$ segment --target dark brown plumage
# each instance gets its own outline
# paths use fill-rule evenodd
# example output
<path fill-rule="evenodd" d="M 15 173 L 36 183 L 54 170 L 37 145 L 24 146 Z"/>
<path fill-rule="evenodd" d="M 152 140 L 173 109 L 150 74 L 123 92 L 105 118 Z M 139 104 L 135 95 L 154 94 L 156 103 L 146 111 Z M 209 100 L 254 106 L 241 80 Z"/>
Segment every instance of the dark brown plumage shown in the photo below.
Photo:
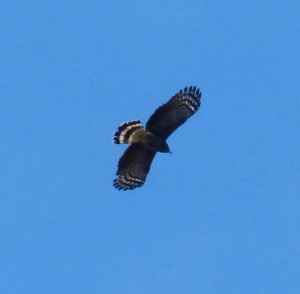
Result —
<path fill-rule="evenodd" d="M 172 97 L 169 101 L 158 108 L 150 118 L 144 127 L 140 121 L 133 121 L 122 124 L 114 134 L 113 142 L 117 144 L 131 144 L 120 159 L 118 164 L 117 177 L 114 181 L 114 187 L 120 190 L 131 190 L 135 188 L 140 187 L 144 184 L 152 162 L 156 152 L 171 153 L 168 145 L 166 139 L 181 125 L 199 109 L 201 102 L 201 93 L 199 89 L 191 86 L 185 88 Z"/>

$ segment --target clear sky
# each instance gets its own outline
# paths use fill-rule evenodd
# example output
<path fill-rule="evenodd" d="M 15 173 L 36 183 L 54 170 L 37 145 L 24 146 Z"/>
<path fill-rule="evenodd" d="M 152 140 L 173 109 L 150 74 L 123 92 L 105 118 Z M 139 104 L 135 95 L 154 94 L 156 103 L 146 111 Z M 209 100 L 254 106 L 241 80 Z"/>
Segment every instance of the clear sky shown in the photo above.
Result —
<path fill-rule="evenodd" d="M 221 293 L 299 293 L 300 285 L 300 17 L 300 1 L 240 1 L 193 1 L 189 0 L 97 1 L 21 1 L 2 1 L 0 5 L 0 112 L 0 158 L 0 292 L 7 294 L 85 293 L 90 294 Z M 199 86 L 202 91 L 202 105 L 198 112 L 168 139 L 173 154 L 157 154 L 144 187 L 133 191 L 119 192 L 112 187 L 118 160 L 127 146 L 112 144 L 112 134 L 122 122 L 138 119 L 145 123 L 154 110 L 182 88 L 191 85 Z"/>

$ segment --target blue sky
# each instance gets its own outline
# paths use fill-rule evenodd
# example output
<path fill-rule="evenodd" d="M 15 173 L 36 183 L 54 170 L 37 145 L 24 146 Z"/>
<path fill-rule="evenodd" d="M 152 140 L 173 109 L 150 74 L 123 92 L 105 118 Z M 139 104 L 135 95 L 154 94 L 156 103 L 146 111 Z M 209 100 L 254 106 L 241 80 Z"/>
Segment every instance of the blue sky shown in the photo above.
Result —
<path fill-rule="evenodd" d="M 0 5 L 0 65 L 1 98 L 0 103 L 1 164 L 0 175 L 0 292 L 8 294 L 23 293 L 99 293 L 103 294 L 202 293 L 298 293 L 300 286 L 300 182 L 300 69 L 300 1 L 155 1 L 53 1 L 3 1 Z M 145 185 L 141 188 L 130 192 L 118 192 L 112 186 L 118 160 L 127 146 L 111 144 L 112 134 L 122 122 L 138 119 L 145 123 L 154 110 L 182 88 L 191 85 L 198 85 L 202 91 L 202 104 L 197 114 L 171 136 L 168 141 L 173 154 L 157 154 Z"/>

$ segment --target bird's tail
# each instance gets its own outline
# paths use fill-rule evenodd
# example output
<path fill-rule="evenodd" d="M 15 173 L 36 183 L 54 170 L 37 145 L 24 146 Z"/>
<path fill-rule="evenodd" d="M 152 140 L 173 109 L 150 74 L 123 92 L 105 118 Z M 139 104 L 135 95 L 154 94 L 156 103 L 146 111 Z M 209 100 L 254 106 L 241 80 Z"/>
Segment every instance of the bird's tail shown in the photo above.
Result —
<path fill-rule="evenodd" d="M 114 143 L 119 144 L 128 144 L 139 141 L 141 137 L 146 131 L 144 127 L 139 120 L 135 121 L 132 121 L 125 123 L 122 124 L 114 134 L 113 141 Z"/>

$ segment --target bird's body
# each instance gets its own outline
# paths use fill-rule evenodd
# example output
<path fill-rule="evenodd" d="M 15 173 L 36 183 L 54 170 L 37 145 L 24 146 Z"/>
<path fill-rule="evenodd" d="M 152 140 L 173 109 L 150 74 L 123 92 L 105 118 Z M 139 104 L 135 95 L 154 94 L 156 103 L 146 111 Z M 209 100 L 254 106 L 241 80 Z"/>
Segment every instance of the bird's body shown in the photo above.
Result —
<path fill-rule="evenodd" d="M 140 143 L 144 144 L 147 148 L 156 152 L 164 152 L 166 153 L 170 151 L 167 144 L 166 139 L 151 132 L 145 129 L 139 121 L 130 121 L 132 122 L 125 123 L 120 126 L 118 130 L 114 135 L 115 135 L 113 139 L 115 144 L 127 144 Z"/>
<path fill-rule="evenodd" d="M 147 175 L 150 169 L 151 164 L 156 152 L 171 153 L 170 149 L 166 141 L 170 134 L 174 131 L 199 109 L 200 105 L 201 91 L 195 87 L 186 88 L 180 91 L 165 104 L 159 107 L 150 118 L 145 127 L 138 121 L 133 121 L 122 124 L 114 134 L 113 142 L 117 144 L 131 144 L 120 159 L 118 166 L 117 177 L 114 181 L 115 188 L 122 190 L 131 190 L 144 184 Z"/>
<path fill-rule="evenodd" d="M 150 132 L 147 132 L 146 135 L 140 142 L 142 142 L 147 148 L 157 152 L 168 153 L 170 153 L 170 150 L 166 140 L 157 135 Z"/>

